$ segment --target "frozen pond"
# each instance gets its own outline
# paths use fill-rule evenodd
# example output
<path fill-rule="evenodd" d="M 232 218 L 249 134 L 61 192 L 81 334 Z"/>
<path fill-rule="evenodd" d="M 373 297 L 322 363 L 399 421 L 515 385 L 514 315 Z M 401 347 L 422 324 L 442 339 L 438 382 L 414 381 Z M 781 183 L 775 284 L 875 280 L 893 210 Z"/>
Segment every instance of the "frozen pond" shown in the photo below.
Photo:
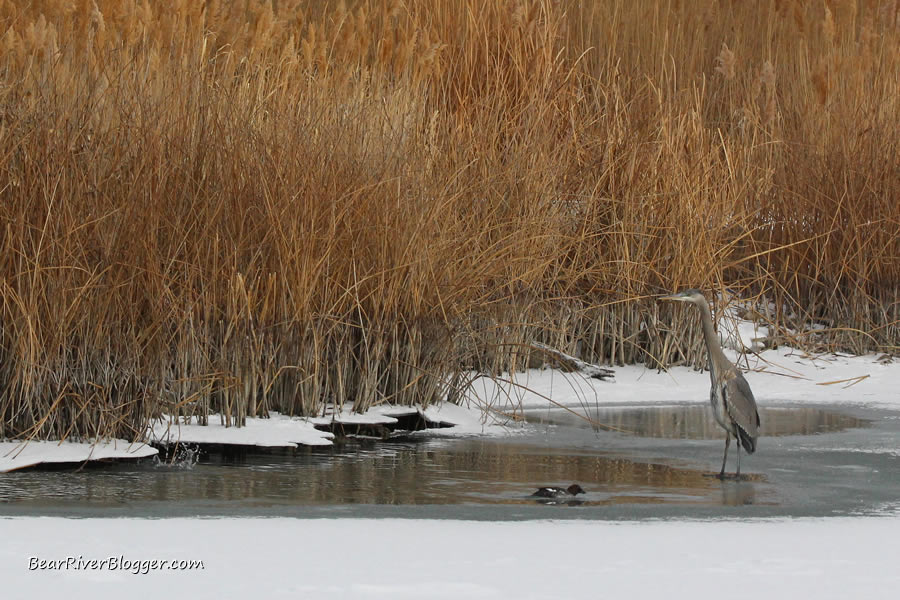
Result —
<path fill-rule="evenodd" d="M 596 431 L 587 420 L 560 408 L 526 411 L 528 423 L 506 438 L 411 438 L 386 441 L 349 440 L 332 448 L 302 449 L 271 454 L 236 452 L 201 456 L 198 464 L 161 464 L 157 461 L 72 470 L 15 472 L 0 476 L 0 515 L 119 516 L 242 516 L 403 517 L 508 520 L 555 517 L 609 519 L 739 516 L 813 516 L 867 514 L 897 508 L 900 491 L 900 413 L 844 406 L 764 406 L 760 411 L 764 433 L 755 456 L 743 456 L 742 467 L 749 480 L 721 482 L 706 475 L 719 469 L 724 442 L 706 404 L 577 408 L 572 410 L 621 431 Z M 542 504 L 528 496 L 540 485 L 564 485 L 579 482 L 588 493 L 572 503 Z M 734 469 L 734 445 L 728 470 Z"/>

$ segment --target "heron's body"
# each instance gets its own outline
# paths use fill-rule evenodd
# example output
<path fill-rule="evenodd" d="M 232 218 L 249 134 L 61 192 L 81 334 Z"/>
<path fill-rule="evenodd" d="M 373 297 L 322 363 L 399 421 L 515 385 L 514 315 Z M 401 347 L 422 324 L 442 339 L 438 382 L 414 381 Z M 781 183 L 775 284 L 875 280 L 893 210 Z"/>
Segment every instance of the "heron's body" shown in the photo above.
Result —
<path fill-rule="evenodd" d="M 732 435 L 736 439 L 738 450 L 737 476 L 740 477 L 740 451 L 742 447 L 749 455 L 755 452 L 760 423 L 757 407 L 751 389 L 743 376 L 725 356 L 718 342 L 717 336 L 713 328 L 711 314 L 705 297 L 698 290 L 687 290 L 678 294 L 661 298 L 661 300 L 683 301 L 693 303 L 700 311 L 702 328 L 708 352 L 708 361 L 711 383 L 710 400 L 715 420 L 726 432 L 725 454 L 719 477 L 724 478 L 728 450 Z"/>
<path fill-rule="evenodd" d="M 710 401 L 715 419 L 720 426 L 727 431 L 730 427 L 727 416 L 724 400 L 724 395 L 721 387 L 717 386 L 715 368 L 710 361 L 708 368 L 711 380 Z"/>

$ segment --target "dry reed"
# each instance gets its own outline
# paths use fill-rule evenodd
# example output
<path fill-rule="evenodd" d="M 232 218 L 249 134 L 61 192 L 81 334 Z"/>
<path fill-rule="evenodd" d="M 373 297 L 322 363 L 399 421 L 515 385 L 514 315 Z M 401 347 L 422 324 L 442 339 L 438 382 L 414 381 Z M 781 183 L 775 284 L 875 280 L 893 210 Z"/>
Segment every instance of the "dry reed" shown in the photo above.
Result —
<path fill-rule="evenodd" d="M 153 415 L 219 415 L 231 425 L 272 410 L 308 416 L 330 402 L 351 402 L 358 411 L 382 402 L 427 403 L 455 393 L 468 368 L 494 373 L 529 365 L 528 343 L 537 340 L 592 361 L 701 364 L 702 344 L 691 315 L 654 304 L 654 293 L 690 286 L 736 294 L 755 304 L 776 334 L 831 348 L 896 351 L 900 338 L 900 128 L 900 31 L 898 2 L 737 2 L 412 0 L 199 2 L 0 1 L 0 437 L 140 436 Z"/>

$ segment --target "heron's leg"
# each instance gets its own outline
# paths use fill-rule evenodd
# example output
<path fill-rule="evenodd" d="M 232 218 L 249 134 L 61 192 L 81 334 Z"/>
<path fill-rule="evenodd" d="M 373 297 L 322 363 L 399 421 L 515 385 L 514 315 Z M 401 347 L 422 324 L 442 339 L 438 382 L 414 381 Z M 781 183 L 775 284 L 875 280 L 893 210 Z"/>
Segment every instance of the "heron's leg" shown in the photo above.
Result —
<path fill-rule="evenodd" d="M 730 436 L 731 438 L 730 432 L 726 432 L 726 438 L 725 447 L 722 466 L 719 476 L 720 480 L 725 478 L 725 470 L 727 458 L 727 455 L 730 443 Z"/>
<path fill-rule="evenodd" d="M 736 479 L 740 481 L 740 459 L 741 451 L 740 453 L 741 447 L 740 440 L 737 440 L 737 464 Z"/>

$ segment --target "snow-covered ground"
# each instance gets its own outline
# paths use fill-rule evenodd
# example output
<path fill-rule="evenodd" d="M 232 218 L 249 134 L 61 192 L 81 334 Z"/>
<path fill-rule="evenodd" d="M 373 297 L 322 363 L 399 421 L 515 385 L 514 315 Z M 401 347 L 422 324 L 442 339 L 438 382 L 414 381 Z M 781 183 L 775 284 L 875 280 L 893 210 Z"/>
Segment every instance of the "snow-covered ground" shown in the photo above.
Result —
<path fill-rule="evenodd" d="M 444 435 L 464 435 L 501 433 L 505 430 L 494 423 L 494 419 L 479 409 L 472 407 L 464 408 L 450 403 L 426 408 L 384 405 L 376 406 L 362 414 L 353 413 L 348 405 L 337 411 L 330 407 L 326 412 L 326 416 L 306 419 L 271 413 L 269 418 L 247 418 L 244 427 L 225 427 L 219 415 L 210 415 L 207 425 L 200 425 L 195 417 L 187 423 L 180 419 L 176 420 L 163 419 L 152 422 L 148 438 L 154 442 L 193 444 L 253 445 L 261 447 L 295 447 L 299 445 L 320 446 L 332 444 L 333 434 L 316 429 L 315 425 L 328 425 L 333 422 L 344 424 L 391 425 L 398 422 L 397 418 L 421 413 L 428 421 L 446 424 L 450 428 L 430 431 L 439 431 Z"/>
<path fill-rule="evenodd" d="M 615 383 L 588 378 L 578 373 L 565 373 L 551 369 L 535 369 L 511 375 L 505 374 L 495 380 L 480 378 L 472 383 L 471 396 L 506 413 L 517 409 L 556 405 L 573 407 L 617 404 L 630 405 L 645 403 L 704 403 L 708 401 L 710 384 L 709 374 L 686 367 L 675 367 L 666 372 L 647 369 L 640 364 L 615 368 Z M 900 409 L 900 361 L 885 362 L 877 355 L 853 356 L 836 355 L 810 356 L 798 350 L 784 347 L 740 358 L 735 351 L 726 351 L 730 358 L 738 362 L 759 404 L 788 403 L 836 403 Z"/>
<path fill-rule="evenodd" d="M 397 422 L 397 417 L 420 414 L 430 423 L 440 423 L 449 427 L 445 429 L 431 429 L 428 433 L 442 432 L 451 435 L 499 434 L 504 432 L 503 428 L 498 426 L 494 418 L 480 409 L 472 406 L 464 407 L 448 403 L 438 405 L 431 405 L 423 409 L 417 405 L 413 407 L 384 405 L 376 406 L 361 414 L 351 412 L 349 404 L 336 413 L 331 409 L 327 410 L 325 417 L 311 418 L 310 422 L 317 424 L 328 424 L 333 421 L 345 424 L 393 424 Z"/>
<path fill-rule="evenodd" d="M 452 599 L 476 598 L 538 600 L 586 598 L 787 599 L 894 599 L 900 586 L 900 517 L 857 519 L 676 522 L 601 522 L 567 521 L 491 522 L 416 520 L 175 519 L 163 520 L 25 518 L 1 519 L 0 572 L 5 598 L 23 598 L 66 597 L 119 600 L 123 598 L 187 598 L 194 600 L 227 598 Z M 152 569 L 151 561 L 202 561 L 202 567 L 189 570 Z M 129 569 L 90 568 L 89 561 L 112 558 Z M 68 562 L 68 569 L 40 569 L 41 561 Z"/>
<path fill-rule="evenodd" d="M 187 423 L 180 420 L 157 420 L 152 423 L 148 436 L 153 442 L 193 444 L 253 445 L 263 447 L 296 447 L 300 444 L 313 446 L 330 445 L 333 434 L 317 430 L 312 423 L 304 419 L 274 413 L 267 419 L 247 418 L 244 427 L 226 427 L 218 415 L 211 415 L 208 420 L 208 425 L 201 425 L 195 417 Z"/>
<path fill-rule="evenodd" d="M 41 441 L 19 442 L 10 441 L 0 442 L 0 473 L 7 472 L 40 464 L 55 463 L 76 464 L 92 460 L 133 459 L 149 457 L 158 454 L 156 449 L 144 444 L 135 444 L 122 440 L 113 439 L 97 443 L 77 442 L 51 442 Z"/>

